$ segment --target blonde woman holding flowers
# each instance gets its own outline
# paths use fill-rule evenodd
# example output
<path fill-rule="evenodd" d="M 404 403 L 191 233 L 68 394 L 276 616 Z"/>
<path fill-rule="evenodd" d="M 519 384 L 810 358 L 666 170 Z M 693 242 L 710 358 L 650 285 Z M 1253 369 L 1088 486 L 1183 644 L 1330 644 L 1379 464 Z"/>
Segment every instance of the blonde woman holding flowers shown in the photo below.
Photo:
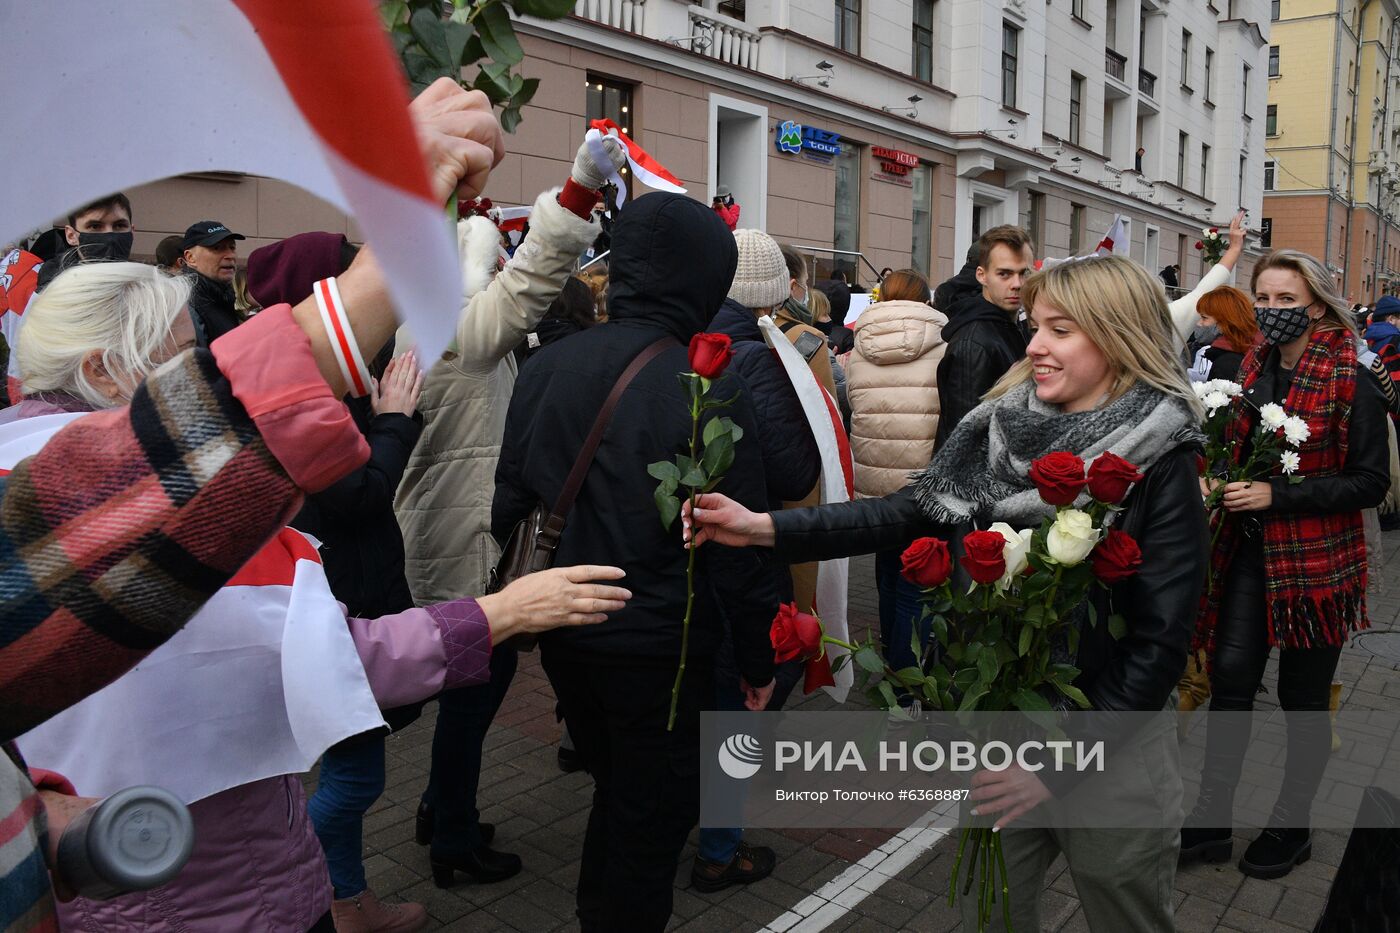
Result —
<path fill-rule="evenodd" d="M 956 525 L 1033 527 L 1052 512 L 1027 474 L 1033 461 L 1055 452 L 1075 453 L 1086 461 L 1110 451 L 1137 467 L 1116 524 L 1141 545 L 1140 570 L 1108 588 L 1096 588 L 1079 613 L 1080 635 L 1077 657 L 1064 653 L 1082 672 L 1074 682 L 1096 711 L 1159 711 L 1169 708 L 1173 689 L 1185 663 L 1193 617 L 1205 575 L 1206 523 L 1196 478 L 1199 405 L 1174 351 L 1173 327 L 1161 283 L 1126 258 L 1106 255 L 1065 263 L 1029 276 L 1021 292 L 1034 331 L 1025 359 L 1015 365 L 960 423 L 912 484 L 882 498 L 758 515 L 719 495 L 703 495 L 693 517 L 696 541 L 772 547 L 784 560 L 807 560 L 905 547 L 912 540 Z M 1173 931 L 1173 890 L 1181 801 L 1175 733 L 1169 721 L 1133 735 L 1102 735 L 1110 751 L 1131 746 L 1130 774 L 1110 788 L 1092 785 L 1071 772 L 982 771 L 973 778 L 972 799 L 980 815 L 994 817 L 1002 830 L 1014 929 L 1040 930 L 1039 902 L 1046 870 L 1059 854 L 1065 854 L 1091 929 Z M 1172 829 L 1054 829 L 1063 800 L 1078 787 L 1074 800 L 1107 791 L 1154 801 Z M 1116 641 L 1101 623 L 1114 611 L 1124 617 L 1126 631 Z M 1036 807 L 1044 827 L 1026 828 L 1015 821 Z M 964 925 L 975 929 L 976 905 L 963 897 Z"/>
<path fill-rule="evenodd" d="M 1270 478 L 1227 484 L 1220 499 L 1210 585 L 1201 604 L 1196 641 L 1210 659 L 1211 711 L 1250 711 L 1272 649 L 1279 648 L 1277 700 L 1287 712 L 1288 745 L 1283 785 L 1266 829 L 1250 844 L 1238 866 L 1255 878 L 1279 878 L 1310 856 L 1309 812 L 1330 750 L 1329 688 L 1348 634 L 1366 626 L 1366 552 L 1361 510 L 1380 504 L 1388 488 L 1388 441 L 1381 387 L 1357 359 L 1357 335 L 1346 305 L 1320 261 L 1296 250 L 1276 250 L 1255 266 L 1252 287 L 1260 336 L 1243 359 L 1239 373 L 1244 399 L 1226 430 L 1226 440 L 1236 440 L 1236 463 L 1248 462 L 1256 424 L 1283 430 L 1291 450 L 1283 452 Z M 1214 717 L 1208 729 L 1206 759 L 1199 799 L 1182 834 L 1182 854 L 1222 862 L 1232 855 L 1232 799 L 1249 739 L 1248 717 Z"/>

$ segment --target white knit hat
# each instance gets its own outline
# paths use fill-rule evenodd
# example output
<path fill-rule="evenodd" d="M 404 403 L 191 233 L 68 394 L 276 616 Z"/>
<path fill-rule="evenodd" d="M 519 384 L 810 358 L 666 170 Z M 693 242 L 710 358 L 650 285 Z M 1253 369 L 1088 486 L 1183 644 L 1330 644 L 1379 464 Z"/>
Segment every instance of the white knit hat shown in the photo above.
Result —
<path fill-rule="evenodd" d="M 728 297 L 751 309 L 771 308 L 783 302 L 790 294 L 790 281 L 785 260 L 778 243 L 764 232 L 754 229 L 739 229 L 734 232 L 738 253 L 737 267 Z"/>

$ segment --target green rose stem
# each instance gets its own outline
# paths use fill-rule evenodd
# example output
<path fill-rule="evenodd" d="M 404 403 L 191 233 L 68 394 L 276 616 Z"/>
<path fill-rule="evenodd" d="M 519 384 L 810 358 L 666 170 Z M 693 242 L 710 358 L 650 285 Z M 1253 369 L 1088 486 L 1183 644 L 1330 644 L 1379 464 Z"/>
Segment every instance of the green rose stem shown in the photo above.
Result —
<path fill-rule="evenodd" d="M 676 720 L 679 694 L 688 656 L 688 640 L 694 597 L 694 571 L 696 547 L 688 548 L 687 573 L 687 598 L 683 624 L 682 641 L 679 666 L 673 686 L 667 727 L 667 731 L 672 731 Z M 693 392 L 691 398 L 692 432 L 689 445 L 689 451 L 692 462 L 698 462 L 696 456 L 699 437 L 700 403 L 701 392 Z M 694 487 L 690 487 L 689 499 L 692 513 L 696 506 L 696 491 Z M 692 374 L 697 380 L 701 377 Z"/>

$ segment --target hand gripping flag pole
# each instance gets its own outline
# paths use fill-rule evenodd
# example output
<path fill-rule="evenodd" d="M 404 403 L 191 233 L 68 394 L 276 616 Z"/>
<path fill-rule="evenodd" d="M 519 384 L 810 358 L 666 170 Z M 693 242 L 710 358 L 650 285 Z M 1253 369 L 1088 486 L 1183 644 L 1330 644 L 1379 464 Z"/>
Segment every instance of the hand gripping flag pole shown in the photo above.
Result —
<path fill-rule="evenodd" d="M 603 136 L 607 135 L 616 136 L 624 146 L 630 168 L 636 178 L 653 189 L 683 194 L 687 191 L 670 171 L 625 134 L 615 122 L 609 119 L 592 120 L 585 138 L 595 164 L 606 167 L 610 162 L 602 143 Z M 621 207 L 625 199 L 625 184 L 619 173 L 614 172 L 609 178 L 616 190 L 615 207 Z"/>

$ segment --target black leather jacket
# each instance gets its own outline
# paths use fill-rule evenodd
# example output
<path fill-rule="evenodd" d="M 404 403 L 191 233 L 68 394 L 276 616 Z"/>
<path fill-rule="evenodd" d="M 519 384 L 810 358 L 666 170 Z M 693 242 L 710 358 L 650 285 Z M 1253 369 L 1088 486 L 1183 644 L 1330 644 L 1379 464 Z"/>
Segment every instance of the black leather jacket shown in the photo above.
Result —
<path fill-rule="evenodd" d="M 935 449 L 939 448 L 962 418 L 980 403 L 983 395 L 1026 353 L 1026 339 L 1009 313 L 987 301 L 979 291 L 956 304 L 948 311 L 949 321 L 942 333 L 947 346 L 937 372 L 940 413 L 935 440 Z"/>
<path fill-rule="evenodd" d="M 1132 535 L 1142 548 L 1143 562 L 1138 574 L 1106 591 L 1097 587 L 1091 591 L 1098 619 L 1106 620 L 1112 612 L 1121 613 L 1127 624 L 1126 634 L 1115 642 L 1103 622 L 1081 633 L 1076 684 L 1086 695 L 1097 712 L 1155 712 L 1164 709 L 1185 665 L 1207 567 L 1208 534 L 1196 467 L 1197 447 L 1188 444 L 1169 451 L 1147 470 L 1126 501 L 1116 527 Z M 932 523 L 919 511 L 908 487 L 886 497 L 773 513 L 776 554 L 784 560 L 798 562 L 901 548 L 922 535 L 958 539 L 960 530 Z M 1090 741 L 1104 738 L 1109 755 L 1130 724 L 1107 717 L 1093 717 L 1097 732 L 1090 734 L 1079 716 L 1066 730 L 1070 737 Z M 1053 792 L 1060 796 L 1085 776 L 1073 771 L 1046 770 L 1039 775 Z"/>

